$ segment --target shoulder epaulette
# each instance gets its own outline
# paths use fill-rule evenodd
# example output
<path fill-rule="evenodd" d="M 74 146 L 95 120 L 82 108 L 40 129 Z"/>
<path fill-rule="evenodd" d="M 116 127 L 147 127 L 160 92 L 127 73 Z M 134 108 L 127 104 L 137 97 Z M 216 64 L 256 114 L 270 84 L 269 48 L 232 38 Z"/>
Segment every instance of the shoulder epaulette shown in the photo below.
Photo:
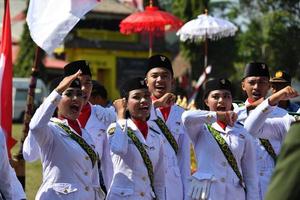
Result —
<path fill-rule="evenodd" d="M 109 135 L 113 135 L 115 131 L 115 129 L 117 128 L 113 127 L 109 129 L 108 132 Z"/>

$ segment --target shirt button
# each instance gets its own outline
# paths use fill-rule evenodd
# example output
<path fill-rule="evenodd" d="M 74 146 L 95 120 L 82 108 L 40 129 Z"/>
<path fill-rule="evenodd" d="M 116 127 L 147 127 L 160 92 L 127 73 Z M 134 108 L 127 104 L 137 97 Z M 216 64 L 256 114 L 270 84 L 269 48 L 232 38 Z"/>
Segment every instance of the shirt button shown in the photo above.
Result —
<path fill-rule="evenodd" d="M 260 172 L 259 175 L 262 176 L 265 174 L 262 172 Z"/>
<path fill-rule="evenodd" d="M 144 176 L 143 178 L 142 176 L 142 180 L 145 181 L 148 179 Z"/>
<path fill-rule="evenodd" d="M 263 159 L 261 155 L 259 158 L 260 160 Z"/>
<path fill-rule="evenodd" d="M 89 191 L 89 187 L 87 185 L 85 188 L 86 191 Z"/>
<path fill-rule="evenodd" d="M 221 178 L 221 182 L 225 182 L 225 178 Z"/>
<path fill-rule="evenodd" d="M 84 176 L 85 174 L 87 177 L 88 173 L 89 172 L 84 172 Z"/>
<path fill-rule="evenodd" d="M 124 194 L 124 192 L 119 193 L 123 196 Z"/>
<path fill-rule="evenodd" d="M 226 167 L 224 166 L 226 166 L 226 162 L 224 162 L 226 161 L 222 162 L 222 166 Z"/>
<path fill-rule="evenodd" d="M 87 156 L 86 155 L 85 160 L 89 160 L 89 157 Z"/>
<path fill-rule="evenodd" d="M 143 197 L 145 195 L 144 192 L 141 192 L 140 195 L 141 196 Z"/>

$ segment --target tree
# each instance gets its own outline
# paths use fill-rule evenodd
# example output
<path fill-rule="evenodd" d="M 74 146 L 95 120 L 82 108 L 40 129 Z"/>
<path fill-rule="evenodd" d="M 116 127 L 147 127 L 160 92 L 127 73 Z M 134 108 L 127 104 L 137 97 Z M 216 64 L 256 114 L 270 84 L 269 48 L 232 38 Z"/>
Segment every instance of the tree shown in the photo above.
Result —
<path fill-rule="evenodd" d="M 16 62 L 14 65 L 14 76 L 19 77 L 29 77 L 32 72 L 33 63 L 35 58 L 35 55 L 36 45 L 31 38 L 29 30 L 27 23 L 24 23 L 24 26 L 20 41 L 20 50 L 17 57 Z M 45 74 L 44 71 L 44 66 L 40 65 L 42 64 L 40 62 L 39 69 L 41 75 Z M 22 12 L 27 13 L 28 7 L 28 1 L 27 4 L 26 9 Z M 43 51 L 42 56 L 45 55 Z"/>
<path fill-rule="evenodd" d="M 269 66 L 272 72 L 279 69 L 285 70 L 298 78 L 300 78 L 300 20 L 300 5 L 299 1 L 291 0 L 269 0 L 257 1 L 241 0 L 239 14 L 245 16 L 249 19 L 248 21 L 246 30 L 239 36 L 239 59 L 243 62 L 248 62 L 252 60 L 258 60 L 265 61 Z"/>

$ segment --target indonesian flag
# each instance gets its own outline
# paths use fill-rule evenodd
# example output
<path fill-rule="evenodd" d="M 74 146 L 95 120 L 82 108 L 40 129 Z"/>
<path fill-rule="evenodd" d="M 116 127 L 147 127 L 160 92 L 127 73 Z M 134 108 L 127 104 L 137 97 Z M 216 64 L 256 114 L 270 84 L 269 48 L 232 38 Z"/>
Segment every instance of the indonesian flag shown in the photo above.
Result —
<path fill-rule="evenodd" d="M 4 131 L 6 135 L 7 143 L 7 148 L 10 157 L 10 151 L 16 142 L 11 136 L 12 126 L 12 49 L 11 32 L 10 11 L 9 4 L 9 0 L 4 0 L 5 6 L 3 21 L 2 33 L 0 56 L 0 86 L 1 90 L 0 99 L 0 120 L 1 126 Z"/>
<path fill-rule="evenodd" d="M 89 11 L 95 7 L 101 0 L 30 0 L 29 6 L 27 14 L 27 22 L 30 32 L 31 37 L 35 43 L 49 54 L 53 52 L 53 50 L 61 44 L 63 40 L 66 36 L 81 18 Z"/>

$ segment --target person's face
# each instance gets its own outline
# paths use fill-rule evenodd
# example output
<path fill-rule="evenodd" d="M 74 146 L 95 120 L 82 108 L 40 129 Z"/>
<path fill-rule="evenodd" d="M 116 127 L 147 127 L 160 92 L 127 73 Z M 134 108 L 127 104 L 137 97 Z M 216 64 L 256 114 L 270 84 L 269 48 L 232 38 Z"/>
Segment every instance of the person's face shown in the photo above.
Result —
<path fill-rule="evenodd" d="M 271 88 L 272 94 L 273 94 L 284 88 L 286 88 L 284 87 L 291 85 L 289 83 L 281 82 L 275 82 L 277 83 L 273 82 L 275 83 L 271 83 Z"/>
<path fill-rule="evenodd" d="M 226 90 L 214 90 L 209 93 L 207 98 L 204 101 L 207 106 L 208 106 L 210 111 L 227 111 L 231 110 L 232 102 L 232 96 L 230 91 Z"/>
<path fill-rule="evenodd" d="M 82 88 L 81 88 L 83 93 L 84 105 L 89 101 L 91 95 L 92 89 L 92 81 L 91 76 L 87 75 L 80 75 L 79 77 L 80 83 L 81 81 Z"/>
<path fill-rule="evenodd" d="M 261 98 L 263 98 L 267 95 L 268 91 L 270 88 L 269 78 L 267 77 L 257 77 L 251 76 L 253 77 L 248 77 L 243 80 L 242 83 L 242 88 L 246 93 L 248 98 L 252 99 L 255 101 Z"/>
<path fill-rule="evenodd" d="M 151 104 L 152 103 L 151 100 L 150 96 L 151 96 L 150 92 L 146 89 L 137 89 L 129 92 L 129 94 L 127 104 L 127 108 L 129 112 L 131 117 L 135 119 L 140 119 L 138 120 L 146 121 L 150 114 Z"/>
<path fill-rule="evenodd" d="M 162 68 L 153 68 L 147 73 L 146 80 L 147 85 L 150 92 L 154 97 L 159 98 L 163 96 L 165 94 L 172 91 L 172 87 L 174 80 L 172 76 L 172 74 L 168 69 Z"/>
<path fill-rule="evenodd" d="M 70 119 L 74 120 L 78 118 L 84 103 L 83 94 L 82 90 L 78 88 L 69 88 L 62 93 L 62 98 L 59 103 L 58 106 L 58 116 L 63 116 L 69 119 Z"/>

